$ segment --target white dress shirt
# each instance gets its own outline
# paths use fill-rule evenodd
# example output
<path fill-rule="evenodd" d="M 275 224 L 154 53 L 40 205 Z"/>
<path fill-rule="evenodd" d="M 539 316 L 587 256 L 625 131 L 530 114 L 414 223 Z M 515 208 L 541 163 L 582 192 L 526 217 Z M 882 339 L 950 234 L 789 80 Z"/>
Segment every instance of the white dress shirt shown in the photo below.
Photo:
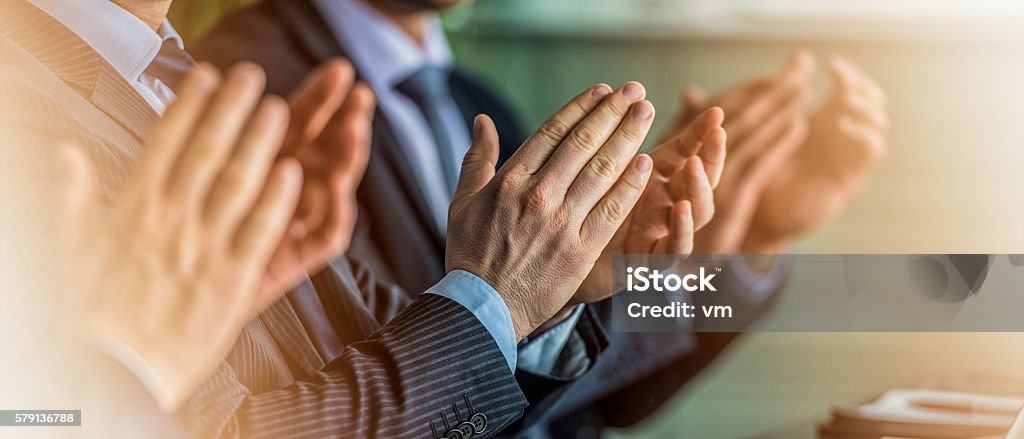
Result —
<path fill-rule="evenodd" d="M 448 192 L 439 150 L 426 119 L 413 101 L 397 91 L 394 87 L 424 67 L 429 66 L 451 70 L 453 57 L 439 18 L 435 17 L 427 27 L 423 45 L 419 46 L 394 23 L 358 0 L 315 0 L 316 5 L 361 76 L 375 92 L 380 110 L 386 115 L 406 155 L 425 198 L 436 226 L 443 235 L 446 231 L 448 209 L 451 199 Z M 450 160 L 459 168 L 471 141 L 466 124 L 454 100 L 448 98 L 438 110 L 454 146 Z"/>
<path fill-rule="evenodd" d="M 61 23 L 81 38 L 118 71 L 157 112 L 161 115 L 175 96 L 171 89 L 155 78 L 144 72 L 156 57 L 165 40 L 173 40 L 182 48 L 182 39 L 166 20 L 162 23 L 157 32 L 136 16 L 109 0 L 28 0 L 33 4 Z"/>

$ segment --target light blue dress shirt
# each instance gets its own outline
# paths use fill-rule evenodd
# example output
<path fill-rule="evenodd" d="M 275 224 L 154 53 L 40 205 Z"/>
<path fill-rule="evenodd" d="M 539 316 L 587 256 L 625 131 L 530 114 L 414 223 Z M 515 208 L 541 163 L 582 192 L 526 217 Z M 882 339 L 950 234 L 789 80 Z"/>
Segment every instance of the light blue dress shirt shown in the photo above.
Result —
<path fill-rule="evenodd" d="M 480 278 L 468 272 L 461 270 L 453 270 L 434 286 L 428 289 L 426 293 L 439 295 L 457 302 L 472 312 L 494 338 L 507 362 L 511 370 L 515 371 L 517 364 L 516 341 L 511 315 L 504 301 L 492 287 Z"/>
<path fill-rule="evenodd" d="M 379 108 L 388 118 L 404 151 L 407 155 L 439 231 L 445 235 L 450 195 L 447 190 L 440 156 L 428 123 L 414 103 L 396 90 L 395 86 L 425 66 L 452 69 L 453 57 L 439 18 L 435 17 L 427 27 L 423 44 L 419 45 L 389 19 L 359 0 L 314 0 L 316 6 L 361 76 L 375 92 Z M 451 273 L 427 292 L 445 296 L 465 306 L 481 321 L 494 337 L 513 370 L 517 364 L 517 352 L 511 317 L 503 299 L 489 285 L 467 272 L 456 271 Z M 582 309 L 578 309 L 569 319 L 546 332 L 543 336 L 519 349 L 518 367 L 536 373 L 550 374 L 559 355 L 573 333 Z M 449 160 L 460 165 L 472 139 L 454 99 L 448 99 L 439 110 L 455 147 Z"/>

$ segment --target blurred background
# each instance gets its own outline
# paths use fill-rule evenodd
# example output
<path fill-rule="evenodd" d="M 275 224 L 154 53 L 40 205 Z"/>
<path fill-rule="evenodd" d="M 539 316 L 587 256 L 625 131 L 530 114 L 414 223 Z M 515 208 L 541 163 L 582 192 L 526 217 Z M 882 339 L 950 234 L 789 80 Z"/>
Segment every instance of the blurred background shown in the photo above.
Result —
<path fill-rule="evenodd" d="M 792 251 L 814 253 L 1024 253 L 1024 4 L 1014 0 L 870 0 L 859 1 L 735 0 L 480 0 L 446 14 L 445 20 L 458 63 L 484 76 L 514 102 L 526 127 L 532 128 L 580 90 L 598 81 L 616 85 L 630 79 L 643 82 L 660 115 L 655 134 L 676 112 L 682 87 L 697 83 L 711 95 L 747 77 L 775 71 L 794 48 L 808 48 L 822 63 L 835 53 L 848 57 L 877 79 L 888 95 L 891 124 L 889 154 L 867 191 L 836 221 L 800 242 Z M 619 434 L 623 437 L 800 437 L 812 436 L 815 424 L 827 418 L 830 407 L 861 403 L 888 388 L 969 375 L 993 379 L 1024 379 L 1024 334 L 761 334 L 749 334 L 651 421 Z M 199 36 L 221 14 L 249 2 L 244 0 L 176 0 L 171 21 L 188 40 Z M 828 84 L 819 68 L 819 94 L 827 92 Z"/>

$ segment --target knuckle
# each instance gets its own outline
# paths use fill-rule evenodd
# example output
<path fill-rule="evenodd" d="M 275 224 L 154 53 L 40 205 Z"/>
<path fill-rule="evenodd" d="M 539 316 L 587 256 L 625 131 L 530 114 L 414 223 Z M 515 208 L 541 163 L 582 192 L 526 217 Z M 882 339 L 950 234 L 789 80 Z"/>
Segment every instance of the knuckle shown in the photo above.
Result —
<path fill-rule="evenodd" d="M 641 195 L 644 191 L 644 187 L 639 180 L 630 178 L 625 180 L 624 184 L 627 191 L 627 196 L 632 197 L 637 197 Z"/>
<path fill-rule="evenodd" d="M 547 211 L 550 203 L 551 193 L 550 189 L 551 185 L 547 180 L 542 180 L 533 186 L 526 192 L 524 202 L 524 211 L 533 214 L 539 213 Z"/>
<path fill-rule="evenodd" d="M 482 158 L 480 153 L 477 148 L 470 147 L 469 149 L 463 157 L 461 168 L 465 169 L 477 163 Z"/>
<path fill-rule="evenodd" d="M 601 211 L 602 219 L 608 223 L 615 223 L 619 221 L 619 219 L 624 217 L 625 213 L 624 206 L 620 200 L 612 198 L 614 199 L 608 199 L 602 206 Z"/>
<path fill-rule="evenodd" d="M 582 150 L 588 150 L 596 144 L 599 138 L 597 131 L 592 127 L 585 125 L 581 125 L 574 130 L 570 135 L 569 142 L 572 146 L 576 147 Z"/>
<path fill-rule="evenodd" d="M 641 131 L 640 126 L 631 124 L 626 124 L 618 131 L 621 137 L 627 144 L 634 145 L 640 143 L 645 137 Z"/>
<path fill-rule="evenodd" d="M 575 99 L 570 102 L 571 110 L 575 113 L 582 115 L 586 114 L 590 111 L 582 104 L 581 99 Z M 582 99 L 590 99 L 589 97 Z"/>
<path fill-rule="evenodd" d="M 604 181 L 613 181 L 618 178 L 618 172 L 617 167 L 613 160 L 606 155 L 602 154 L 598 154 L 591 159 L 589 167 L 591 172 L 598 178 Z"/>
<path fill-rule="evenodd" d="M 569 132 L 570 128 L 564 121 L 556 118 L 547 121 L 541 125 L 537 132 L 540 137 L 555 143 L 560 142 L 566 135 Z"/>
<path fill-rule="evenodd" d="M 519 185 L 518 179 L 511 173 L 502 173 L 496 177 L 497 185 L 497 191 L 499 196 L 507 196 L 515 193 Z"/>
<path fill-rule="evenodd" d="M 548 222 L 547 222 L 549 229 L 554 232 L 561 232 L 567 230 L 571 220 L 570 213 L 564 210 L 558 210 L 552 214 Z"/>

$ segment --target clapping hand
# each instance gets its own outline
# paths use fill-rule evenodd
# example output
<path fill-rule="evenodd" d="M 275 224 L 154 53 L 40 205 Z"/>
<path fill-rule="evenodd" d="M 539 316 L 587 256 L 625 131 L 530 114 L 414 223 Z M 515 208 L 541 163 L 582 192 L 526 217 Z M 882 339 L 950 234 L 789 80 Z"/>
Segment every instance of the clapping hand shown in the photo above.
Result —
<path fill-rule="evenodd" d="M 307 80 L 290 98 L 291 119 L 281 155 L 296 161 L 302 166 L 304 178 L 299 208 L 269 265 L 262 289 L 266 294 L 274 294 L 289 288 L 308 273 L 315 273 L 348 248 L 357 215 L 356 191 L 367 164 L 375 98 L 368 86 L 354 81 L 354 70 L 347 61 L 337 60 L 326 64 L 311 74 Z"/>
<path fill-rule="evenodd" d="M 827 221 L 846 206 L 867 180 L 886 148 L 885 133 L 888 126 L 884 93 L 872 79 L 853 64 L 841 58 L 834 59 L 828 66 L 834 89 L 817 110 L 808 116 L 805 111 L 811 99 L 810 82 L 814 68 L 814 59 L 806 52 L 796 52 L 780 73 L 752 79 L 730 89 L 710 100 L 710 104 L 722 107 L 730 117 L 723 125 L 730 137 L 730 160 L 716 194 L 716 216 L 697 238 L 700 253 L 775 253 L 788 242 Z M 675 122 L 676 127 L 691 120 L 694 114 L 710 105 L 699 90 L 692 88 L 684 94 L 684 112 Z"/>
<path fill-rule="evenodd" d="M 447 271 L 464 270 L 474 274 L 492 286 L 505 301 L 511 315 L 516 336 L 519 341 L 563 310 L 642 194 L 653 169 L 652 159 L 646 155 L 635 156 L 653 121 L 655 108 L 644 97 L 643 87 L 637 83 L 628 83 L 615 92 L 605 85 L 595 86 L 576 97 L 543 124 L 496 173 L 498 138 L 493 123 L 485 115 L 477 118 L 472 146 L 465 157 L 459 182 L 450 207 L 446 260 Z"/>
<path fill-rule="evenodd" d="M 888 123 L 885 94 L 873 79 L 852 63 L 842 58 L 834 58 L 828 68 L 834 87 L 822 105 L 811 115 L 807 140 L 773 177 L 762 193 L 749 235 L 744 245 L 744 251 L 750 253 L 766 253 L 775 252 L 788 241 L 819 226 L 839 213 L 863 187 L 887 149 L 886 134 Z"/>
<path fill-rule="evenodd" d="M 173 410 L 197 387 L 232 345 L 243 325 L 261 308 L 279 297 L 262 287 L 268 265 L 293 216 L 302 188 L 302 167 L 293 158 L 275 161 L 288 125 L 288 105 L 277 97 L 262 98 L 263 71 L 248 63 L 233 68 L 223 81 L 212 67 L 202 65 L 189 74 L 178 97 L 152 131 L 144 151 L 121 192 L 108 204 L 95 191 L 95 173 L 81 149 L 69 147 L 66 155 L 71 179 L 66 196 L 64 218 L 70 219 L 66 229 L 75 300 L 89 335 L 125 346 L 143 360 L 150 373 L 150 389 L 164 410 Z"/>
<path fill-rule="evenodd" d="M 713 108 L 703 112 L 683 130 L 654 149 L 651 154 L 654 164 L 654 170 L 643 195 L 603 252 L 600 259 L 570 304 L 590 303 L 605 299 L 612 294 L 612 256 L 618 254 L 690 254 L 693 249 L 695 232 L 707 224 L 715 214 L 713 191 L 720 181 L 726 158 L 726 133 L 722 126 L 724 115 L 721 109 Z"/>

